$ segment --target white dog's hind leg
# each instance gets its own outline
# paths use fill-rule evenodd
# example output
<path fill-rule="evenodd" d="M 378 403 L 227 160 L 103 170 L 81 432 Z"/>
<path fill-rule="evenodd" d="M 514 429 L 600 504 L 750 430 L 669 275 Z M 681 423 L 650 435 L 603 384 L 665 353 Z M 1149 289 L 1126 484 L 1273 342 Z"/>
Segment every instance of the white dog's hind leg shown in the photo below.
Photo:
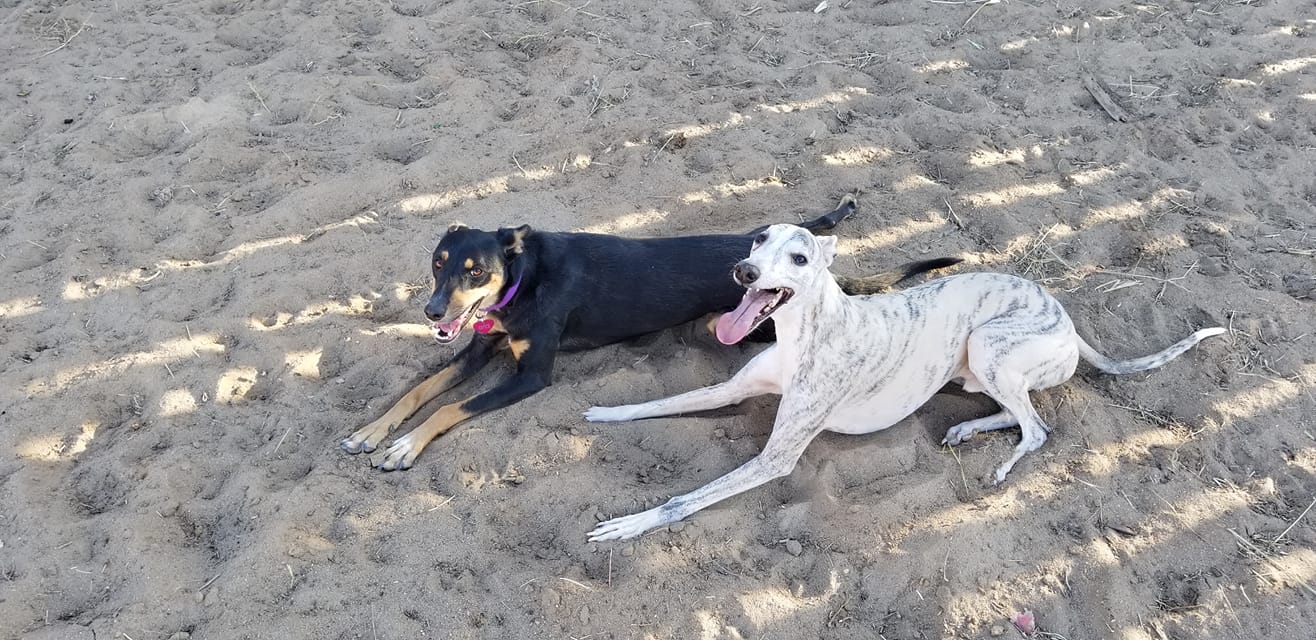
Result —
<path fill-rule="evenodd" d="M 592 407 L 584 413 L 585 419 L 592 422 L 613 422 L 702 411 L 735 404 L 749 397 L 772 393 L 781 393 L 780 378 L 781 374 L 777 356 L 778 348 L 773 346 L 756 356 L 729 380 L 723 383 L 666 398 L 639 404 L 614 407 Z"/>
<path fill-rule="evenodd" d="M 1015 426 L 1019 423 L 1007 409 L 996 414 L 960 423 L 950 428 L 941 444 L 957 445 L 969 439 L 977 433 L 1007 428 Z"/>
<path fill-rule="evenodd" d="M 1049 428 L 1036 412 L 1029 397 L 1029 390 L 1053 386 L 1070 377 L 1079 358 L 1071 327 L 1067 332 L 1061 324 L 1056 332 L 1019 338 L 1021 327 L 1010 319 L 984 324 L 970 334 L 967 346 L 967 365 L 985 393 L 996 401 L 1017 420 L 1021 430 L 1021 439 L 1010 458 L 995 471 L 994 480 L 998 485 L 1024 455 L 1041 447 L 1046 441 Z"/>
<path fill-rule="evenodd" d="M 999 403 L 1010 413 L 1017 418 L 1021 431 L 1021 439 L 1010 458 L 995 471 L 994 478 L 995 485 L 1001 483 L 1017 462 L 1025 455 L 1040 448 L 1046 441 L 1048 428 L 1036 412 L 1028 396 L 1027 386 L 1020 375 L 1010 372 L 998 372 L 994 379 L 980 376 L 986 388 L 985 392 Z"/>

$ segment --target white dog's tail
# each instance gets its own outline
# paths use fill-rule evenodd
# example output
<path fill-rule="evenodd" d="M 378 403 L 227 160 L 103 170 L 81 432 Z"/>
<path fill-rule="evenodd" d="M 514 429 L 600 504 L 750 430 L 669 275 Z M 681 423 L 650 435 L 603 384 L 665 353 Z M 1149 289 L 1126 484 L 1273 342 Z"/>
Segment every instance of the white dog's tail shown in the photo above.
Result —
<path fill-rule="evenodd" d="M 1197 332 L 1158 353 L 1128 361 L 1115 361 L 1097 352 L 1079 336 L 1078 341 L 1079 351 L 1082 357 L 1101 371 L 1112 374 L 1129 374 L 1148 370 L 1162 366 L 1208 337 L 1224 333 L 1225 329 L 1221 327 L 1198 330 Z"/>

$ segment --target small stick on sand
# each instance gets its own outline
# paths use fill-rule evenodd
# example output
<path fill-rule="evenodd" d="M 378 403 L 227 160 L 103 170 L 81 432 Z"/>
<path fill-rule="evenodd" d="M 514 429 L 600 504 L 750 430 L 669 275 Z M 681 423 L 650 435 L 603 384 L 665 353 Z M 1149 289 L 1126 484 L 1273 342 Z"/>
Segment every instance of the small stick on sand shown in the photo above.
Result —
<path fill-rule="evenodd" d="M 278 442 L 273 450 L 270 455 L 272 456 L 276 455 L 278 450 L 287 437 L 291 433 L 291 425 L 285 432 Z"/>
<path fill-rule="evenodd" d="M 1294 575 L 1276 562 L 1270 554 L 1239 534 L 1235 529 L 1225 529 L 1235 537 L 1240 547 L 1247 550 L 1274 570 L 1274 575 L 1291 580 L 1312 596 L 1316 596 L 1316 589 L 1314 589 L 1298 576 Z M 1258 577 L 1264 577 L 1259 572 L 1253 572 Z"/>
<path fill-rule="evenodd" d="M 589 586 L 568 578 L 564 577 L 559 577 L 556 579 L 570 583 L 583 588 L 588 591 L 593 591 L 594 589 Z"/>
<path fill-rule="evenodd" d="M 986 6 L 999 3 L 1002 0 L 983 0 L 979 6 L 959 28 L 962 32 L 967 26 Z"/>
<path fill-rule="evenodd" d="M 1290 532 L 1316 504 L 1316 498 L 1314 498 L 1311 504 L 1308 505 L 1287 528 L 1272 541 L 1272 544 L 1276 544 Z"/>
<path fill-rule="evenodd" d="M 1095 76 L 1088 72 L 1083 72 L 1082 83 L 1086 90 L 1090 93 L 1105 112 L 1114 120 L 1118 122 L 1128 122 L 1131 118 L 1130 114 L 1119 105 Z"/>
<path fill-rule="evenodd" d="M 960 230 L 964 230 L 964 224 L 955 211 L 947 199 L 943 197 L 943 200 L 950 215 L 954 223 Z"/>
<path fill-rule="evenodd" d="M 76 37 L 84 31 L 89 22 L 84 21 L 77 31 L 71 35 L 58 46 L 44 53 L 38 57 L 42 58 L 52 54 L 64 48 Z"/>
<path fill-rule="evenodd" d="M 967 498 L 971 497 L 970 491 L 966 475 L 962 463 L 954 446 L 949 445 L 945 445 L 953 456 L 957 463 L 965 490 L 965 497 Z"/>
<path fill-rule="evenodd" d="M 1194 263 L 1184 275 L 1174 278 L 1167 279 L 1154 276 L 1104 269 L 1099 268 L 1094 270 L 1093 273 L 1107 274 L 1126 277 L 1146 279 L 1154 281 L 1160 282 L 1166 285 L 1172 285 L 1188 293 L 1194 293 L 1177 282 L 1187 277 L 1196 266 Z"/>
<path fill-rule="evenodd" d="M 266 104 L 261 95 L 252 82 L 248 80 L 248 85 L 250 89 L 266 112 L 270 113 L 271 111 Z"/>
<path fill-rule="evenodd" d="M 197 591 L 198 593 L 202 592 L 223 574 L 219 573 L 204 583 Z"/>
<path fill-rule="evenodd" d="M 651 158 L 650 161 L 651 163 L 659 157 L 659 156 L 667 147 L 678 134 L 674 133 L 669 135 L 663 143 Z"/>
<path fill-rule="evenodd" d="M 437 510 L 450 503 L 455 497 L 455 496 L 450 496 L 444 501 L 438 505 L 427 510 L 427 512 L 432 512 Z"/>

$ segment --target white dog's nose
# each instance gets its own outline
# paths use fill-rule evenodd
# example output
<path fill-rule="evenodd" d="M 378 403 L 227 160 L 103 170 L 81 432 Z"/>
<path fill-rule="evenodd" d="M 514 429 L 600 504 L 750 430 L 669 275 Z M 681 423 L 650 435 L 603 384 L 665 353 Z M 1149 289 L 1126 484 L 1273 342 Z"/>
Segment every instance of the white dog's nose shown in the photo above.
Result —
<path fill-rule="evenodd" d="M 758 268 L 746 261 L 741 261 L 735 265 L 733 272 L 735 279 L 739 284 L 746 285 L 754 283 L 760 277 L 760 272 Z"/>

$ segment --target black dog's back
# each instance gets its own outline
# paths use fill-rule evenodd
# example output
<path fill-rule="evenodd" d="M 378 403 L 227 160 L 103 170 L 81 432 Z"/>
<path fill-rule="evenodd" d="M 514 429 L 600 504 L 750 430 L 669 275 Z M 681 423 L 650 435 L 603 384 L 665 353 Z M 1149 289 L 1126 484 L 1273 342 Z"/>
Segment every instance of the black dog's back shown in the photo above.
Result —
<path fill-rule="evenodd" d="M 689 322 L 707 314 L 734 308 L 745 291 L 731 280 L 731 268 L 748 254 L 751 240 L 743 235 L 696 236 L 672 238 L 628 239 L 596 234 L 543 233 L 533 236 L 538 263 L 555 265 L 545 275 L 552 280 L 539 282 L 540 291 L 571 291 L 568 296 L 548 295 L 536 301 L 538 305 L 567 305 L 561 311 L 566 319 L 562 337 L 563 349 L 577 349 L 603 345 Z M 537 312 L 558 315 L 541 307 Z"/>
<path fill-rule="evenodd" d="M 561 311 L 566 318 L 561 347 L 573 350 L 604 345 L 686 323 L 711 313 L 730 310 L 738 304 L 745 291 L 730 278 L 733 266 L 748 255 L 756 229 L 745 234 L 710 235 L 640 239 L 581 233 L 536 233 L 527 239 L 527 249 L 533 252 L 544 276 L 552 281 L 538 284 L 544 290 L 570 294 L 542 296 L 536 304 L 569 305 Z M 834 211 L 798 225 L 811 231 L 830 229 L 855 211 L 854 197 L 846 195 Z M 541 308 L 538 313 L 557 314 Z"/>

